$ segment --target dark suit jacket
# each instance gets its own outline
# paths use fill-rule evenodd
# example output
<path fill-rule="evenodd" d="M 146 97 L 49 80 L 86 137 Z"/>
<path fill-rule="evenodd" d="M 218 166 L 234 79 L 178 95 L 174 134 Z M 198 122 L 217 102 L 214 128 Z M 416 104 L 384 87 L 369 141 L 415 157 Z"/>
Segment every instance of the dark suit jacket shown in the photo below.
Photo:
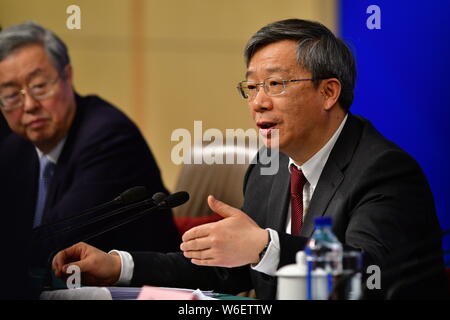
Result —
<path fill-rule="evenodd" d="M 0 143 L 6 136 L 10 134 L 10 130 L 6 122 L 6 121 L 1 113 L 0 114 Z"/>
<path fill-rule="evenodd" d="M 31 225 L 23 221 L 18 211 L 12 210 L 4 203 L 5 199 L 12 201 L 16 200 L 21 202 L 20 195 L 22 191 L 19 187 L 15 188 L 5 183 L 9 180 L 12 175 L 20 176 L 20 172 L 13 172 L 10 170 L 0 170 L 0 213 L 1 217 L 0 228 L 0 242 L 2 245 L 2 263 L 0 263 L 0 274 L 4 275 L 2 279 L 0 294 L 0 300 L 7 299 L 24 299 L 33 298 L 30 285 L 27 280 L 28 269 L 27 271 L 28 256 L 24 253 L 28 248 L 29 237 L 31 233 Z M 5 141 L 11 133 L 5 119 L 0 112 L 0 168 L 8 168 L 11 162 L 6 155 L 8 154 Z"/>
<path fill-rule="evenodd" d="M 144 139 L 138 129 L 122 112 L 96 96 L 80 97 L 76 96 L 76 114 L 57 164 L 47 196 L 47 200 L 43 218 L 44 225 L 72 216 L 78 215 L 87 209 L 111 200 L 127 189 L 136 186 L 146 186 L 150 194 L 167 191 L 163 185 L 158 167 Z M 1 200 L 3 214 L 15 214 L 21 216 L 24 225 L 32 225 L 36 201 L 38 178 L 38 157 L 34 146 L 17 135 L 11 133 L 2 144 L 7 161 L 0 169 L 6 176 L 1 183 L 2 187 L 10 189 L 9 196 Z M 105 250 L 113 249 L 132 250 L 153 250 L 165 252 L 179 249 L 179 236 L 170 211 L 163 211 L 148 215 L 125 226 L 109 232 L 88 242 Z M 48 243 L 32 244 L 32 248 L 50 246 L 78 241 L 80 234 L 67 233 Z"/>
<path fill-rule="evenodd" d="M 296 252 L 303 249 L 314 229 L 313 222 L 314 217 L 325 215 L 333 217 L 333 229 L 342 244 L 365 251 L 367 264 L 378 264 L 382 269 L 399 271 L 391 266 L 406 261 L 415 261 L 427 253 L 436 253 L 440 258 L 440 229 L 435 211 L 433 198 L 424 174 L 416 162 L 396 145 L 382 137 L 380 133 L 365 119 L 349 114 L 348 119 L 327 161 L 313 195 L 304 223 L 301 235 L 297 237 L 285 233 L 285 228 L 289 198 L 290 175 L 288 169 L 288 156 L 280 154 L 280 166 L 277 175 L 260 175 L 261 164 L 252 165 L 247 172 L 244 186 L 245 198 L 243 210 L 263 228 L 271 228 L 278 231 L 280 240 L 280 267 L 294 262 Z M 234 268 L 213 268 L 194 266 L 180 254 L 159 255 L 154 253 L 140 254 L 134 253 L 133 257 L 135 261 L 135 269 L 133 280 L 135 284 L 148 283 L 156 285 L 211 289 L 221 292 L 235 293 L 254 288 L 259 299 L 274 299 L 276 292 L 276 278 L 251 270 L 249 266 Z M 399 276 L 398 272 L 394 272 L 395 276 Z M 390 263 L 391 258 L 396 263 Z"/>

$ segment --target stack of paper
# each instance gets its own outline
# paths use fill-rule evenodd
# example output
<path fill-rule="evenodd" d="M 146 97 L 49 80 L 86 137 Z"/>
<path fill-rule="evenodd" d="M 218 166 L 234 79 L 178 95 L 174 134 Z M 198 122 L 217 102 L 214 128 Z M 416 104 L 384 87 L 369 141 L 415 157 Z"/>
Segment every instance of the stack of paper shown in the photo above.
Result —
<path fill-rule="evenodd" d="M 144 286 L 141 290 L 137 300 L 217 300 L 211 297 L 212 292 L 203 292 L 199 289 L 195 290 L 175 288 L 166 288 L 160 287 Z"/>
<path fill-rule="evenodd" d="M 40 299 L 43 300 L 137 300 L 215 300 L 213 291 L 206 291 L 176 288 L 170 288 L 145 286 L 141 288 L 139 287 L 84 287 L 73 289 L 67 289 L 48 291 L 41 292 Z"/>

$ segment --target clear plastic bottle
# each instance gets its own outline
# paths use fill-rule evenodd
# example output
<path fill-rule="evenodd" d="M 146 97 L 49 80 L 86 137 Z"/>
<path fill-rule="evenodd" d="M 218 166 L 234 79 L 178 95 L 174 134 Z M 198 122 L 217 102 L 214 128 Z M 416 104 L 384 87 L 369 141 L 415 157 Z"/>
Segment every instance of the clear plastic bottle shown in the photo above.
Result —
<path fill-rule="evenodd" d="M 305 253 L 307 258 L 307 296 L 308 300 L 325 300 L 329 298 L 333 290 L 333 283 L 342 273 L 342 267 L 343 249 L 342 245 L 332 231 L 332 221 L 331 217 L 317 217 L 315 220 L 315 229 L 305 249 Z"/>
<path fill-rule="evenodd" d="M 362 295 L 362 290 L 361 286 L 362 282 L 362 255 L 360 251 L 353 250 L 351 251 L 344 251 L 343 256 L 343 276 L 342 280 L 345 285 L 344 288 L 343 297 L 341 298 L 348 300 L 359 300 Z"/>

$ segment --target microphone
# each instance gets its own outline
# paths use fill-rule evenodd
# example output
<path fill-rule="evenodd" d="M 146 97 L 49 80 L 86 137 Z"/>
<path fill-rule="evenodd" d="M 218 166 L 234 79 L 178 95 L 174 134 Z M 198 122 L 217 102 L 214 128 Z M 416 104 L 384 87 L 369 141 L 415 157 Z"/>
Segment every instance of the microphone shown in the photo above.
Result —
<path fill-rule="evenodd" d="M 148 197 L 148 193 L 147 189 L 143 186 L 137 186 L 129 189 L 120 194 L 120 195 L 113 200 L 114 203 L 114 201 L 121 204 L 129 204 L 144 200 Z"/>
<path fill-rule="evenodd" d="M 189 194 L 183 190 L 170 195 L 165 195 L 164 193 L 160 192 L 153 195 L 151 200 L 149 199 L 131 205 L 106 214 L 76 228 L 76 230 L 86 227 L 92 227 L 97 222 L 101 222 L 100 231 L 93 232 L 83 237 L 80 241 L 86 241 L 131 222 L 147 214 L 157 210 L 173 208 L 183 204 L 189 200 Z M 133 212 L 121 220 L 113 220 L 133 209 L 139 208 L 140 209 L 147 207 L 150 203 L 150 208 L 147 208 L 137 213 Z M 107 220 L 112 220 L 109 225 L 105 227 L 104 223 L 109 221 Z"/>
<path fill-rule="evenodd" d="M 112 207 L 115 205 L 125 205 L 134 203 L 139 202 L 145 199 L 149 196 L 147 188 L 143 186 L 135 186 L 123 192 L 118 196 L 112 200 L 89 209 L 81 213 L 81 214 L 60 219 L 52 223 L 39 226 L 33 229 L 33 235 L 38 238 L 47 233 L 51 233 L 51 229 L 56 227 L 64 223 L 69 223 L 72 225 L 78 225 L 77 220 L 81 220 L 85 217 L 99 211 L 104 211 L 108 208 Z M 68 228 L 70 229 L 70 225 Z"/>
<path fill-rule="evenodd" d="M 153 206 L 135 214 L 133 213 L 129 216 L 125 217 L 123 221 L 119 223 L 114 223 L 112 227 L 105 230 L 100 233 L 95 234 L 86 239 L 81 241 L 86 241 L 92 238 L 111 230 L 133 221 L 147 214 L 156 210 L 160 210 L 173 208 L 181 205 L 185 203 L 189 200 L 189 196 L 188 192 L 181 191 L 173 194 L 167 195 L 161 192 L 156 194 L 151 198 L 159 202 Z M 109 216 L 112 217 L 120 214 L 123 212 L 119 212 L 113 213 Z M 142 201 L 147 202 L 148 200 Z M 124 208 L 125 210 L 128 208 Z"/>
<path fill-rule="evenodd" d="M 159 193 L 155 193 L 152 197 L 152 201 L 153 200 L 155 204 L 159 204 L 161 201 L 167 197 L 167 194 L 163 193 L 164 192 L 157 192 Z"/>
<path fill-rule="evenodd" d="M 31 239 L 30 243 L 32 247 L 32 255 L 37 258 L 40 252 L 49 252 L 48 246 L 54 247 L 56 242 L 60 245 L 73 243 L 74 233 L 79 231 L 82 232 L 84 227 L 95 224 L 97 221 L 101 221 L 112 215 L 122 212 L 121 209 L 128 210 L 150 207 L 158 203 L 150 198 L 147 188 L 143 186 L 136 186 L 126 190 L 112 200 L 96 206 L 82 212 L 81 214 L 60 219 L 52 223 L 42 225 L 32 230 Z M 153 196 L 160 199 L 159 202 L 168 195 L 160 192 Z"/>
<path fill-rule="evenodd" d="M 52 238 L 57 238 L 61 235 L 67 239 L 65 242 L 75 242 L 70 240 L 70 233 L 77 233 L 89 227 L 93 227 L 97 222 L 104 222 L 104 221 L 133 210 L 141 209 L 154 206 L 163 199 L 167 197 L 166 193 L 159 192 L 153 195 L 151 199 L 148 198 L 147 188 L 143 187 L 133 187 L 123 192 L 113 200 L 99 206 L 89 209 L 81 214 L 60 220 L 52 224 L 45 226 L 49 229 L 52 228 L 53 232 L 46 230 L 48 232 L 43 232 L 36 228 L 33 235 L 35 240 L 45 241 L 52 240 Z M 112 202 L 125 205 L 130 204 L 127 206 L 123 206 L 111 211 L 106 211 L 103 213 L 91 217 L 92 213 L 98 211 L 99 208 L 109 207 Z M 56 226 L 64 222 L 70 224 L 58 229 Z M 81 239 L 80 241 L 85 241 L 88 239 Z M 87 216 L 90 216 L 86 219 L 83 219 Z M 157 201 L 153 200 L 154 197 Z"/>
<path fill-rule="evenodd" d="M 133 203 L 120 208 L 86 220 L 85 222 L 80 224 L 67 226 L 49 235 L 43 239 L 36 238 L 34 243 L 42 246 L 33 252 L 39 257 L 37 261 L 45 260 L 49 257 L 51 262 L 52 257 L 60 250 L 77 242 L 89 240 L 131 222 L 155 211 L 173 208 L 183 204 L 189 200 L 189 194 L 183 191 L 168 195 L 161 192 L 154 194 L 152 198 Z M 116 200 L 124 202 L 133 201 L 140 199 L 139 195 L 141 191 L 137 191 L 137 197 L 134 191 L 127 190 L 127 191 L 118 196 L 122 198 Z"/>
<path fill-rule="evenodd" d="M 173 208 L 179 206 L 183 204 L 189 200 L 189 196 L 188 192 L 182 191 L 174 193 L 168 196 L 157 205 L 160 205 L 169 208 Z"/>
<path fill-rule="evenodd" d="M 92 218 L 78 225 L 71 225 L 55 232 L 43 240 L 36 239 L 31 243 L 35 246 L 30 253 L 32 254 L 30 274 L 31 279 L 35 278 L 43 285 L 50 285 L 51 281 L 51 274 L 47 271 L 41 274 L 39 270 L 47 270 L 51 270 L 51 265 L 54 255 L 61 250 L 77 242 L 89 240 L 140 218 L 157 210 L 164 210 L 178 206 L 183 204 L 189 200 L 189 194 L 186 192 L 179 192 L 169 195 L 159 192 L 148 198 L 141 201 L 144 193 L 142 188 L 133 188 L 124 192 L 112 201 L 117 203 L 126 204 L 125 206 Z M 105 208 L 109 206 L 109 202 L 105 204 L 98 206 L 87 211 L 83 217 L 101 208 Z M 74 221 L 78 219 L 65 219 L 65 222 L 70 221 Z M 39 271 L 34 274 L 35 270 Z"/>

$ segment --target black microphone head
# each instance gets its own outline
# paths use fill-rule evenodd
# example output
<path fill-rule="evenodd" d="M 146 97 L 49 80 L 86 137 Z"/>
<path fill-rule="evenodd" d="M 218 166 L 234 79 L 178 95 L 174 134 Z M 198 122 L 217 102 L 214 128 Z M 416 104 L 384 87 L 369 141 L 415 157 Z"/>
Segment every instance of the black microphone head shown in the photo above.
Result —
<path fill-rule="evenodd" d="M 168 197 L 168 195 L 162 192 L 158 192 L 156 193 L 152 196 L 152 198 L 153 202 L 157 205 L 167 197 Z"/>
<path fill-rule="evenodd" d="M 142 186 L 137 186 L 129 189 L 120 194 L 115 200 L 117 200 L 122 204 L 129 204 L 144 200 L 149 197 L 146 187 Z"/>
<path fill-rule="evenodd" d="M 189 200 L 189 196 L 188 192 L 182 191 L 171 194 L 164 199 L 160 204 L 165 207 L 172 208 L 179 206 L 183 204 Z"/>

